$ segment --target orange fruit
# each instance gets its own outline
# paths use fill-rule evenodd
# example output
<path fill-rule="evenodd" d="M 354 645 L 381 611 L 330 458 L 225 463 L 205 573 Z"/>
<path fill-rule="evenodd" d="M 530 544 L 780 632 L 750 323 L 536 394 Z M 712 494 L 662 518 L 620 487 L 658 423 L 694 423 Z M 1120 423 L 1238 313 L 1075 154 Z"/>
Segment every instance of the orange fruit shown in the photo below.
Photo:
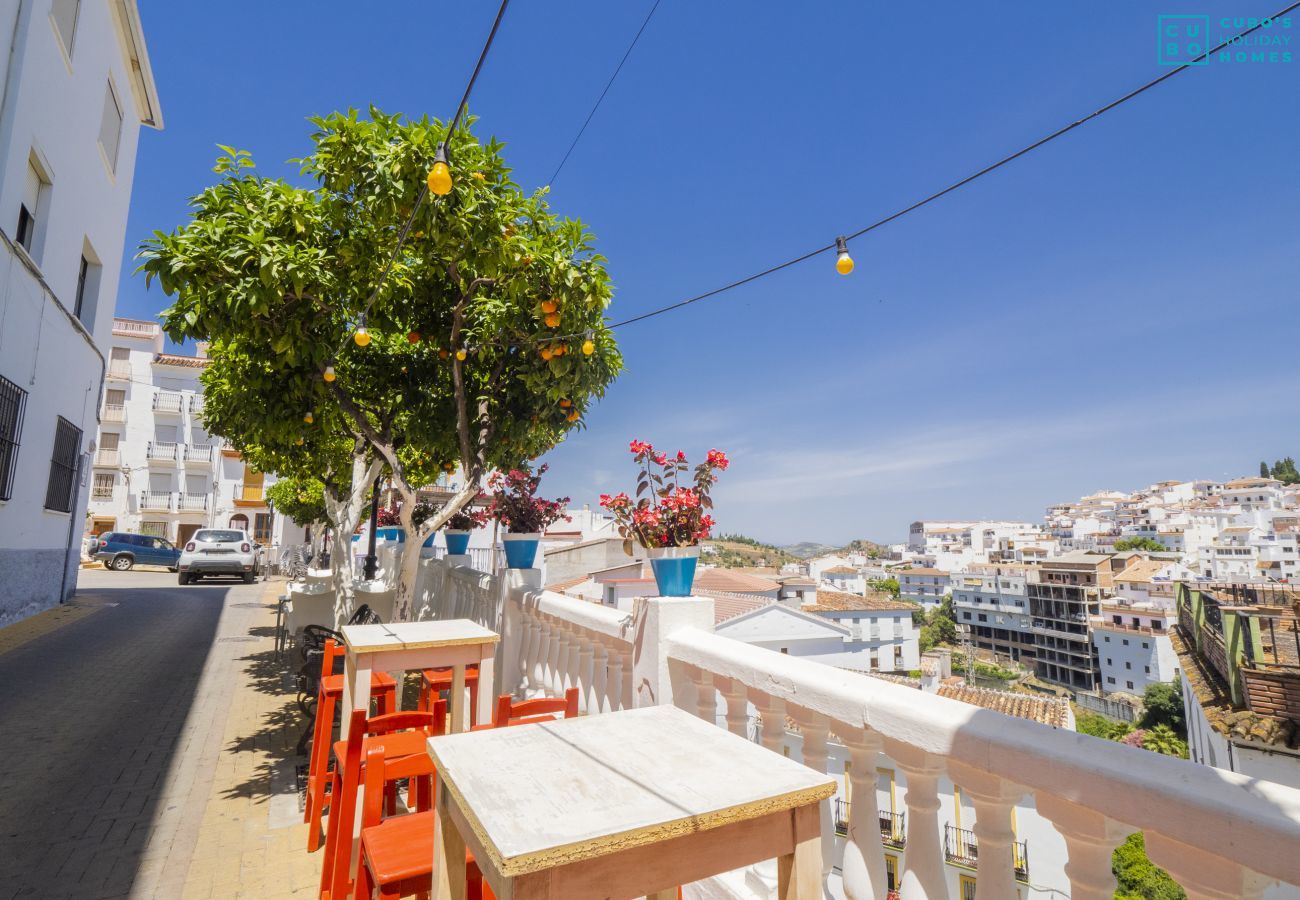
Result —
<path fill-rule="evenodd" d="M 572 405 L 570 400 L 566 399 L 559 400 L 559 407 L 566 409 Z"/>
<path fill-rule="evenodd" d="M 449 352 L 444 348 L 439 350 L 439 357 L 442 359 L 447 359 L 449 356 Z"/>
<path fill-rule="evenodd" d="M 563 356 L 567 351 L 567 345 L 563 344 L 559 344 L 553 349 L 553 354 L 557 356 Z"/>
<path fill-rule="evenodd" d="M 561 319 L 558 313 L 550 313 L 545 316 L 544 320 L 547 327 L 554 328 L 559 327 Z"/>
<path fill-rule="evenodd" d="M 534 261 L 532 255 L 524 255 L 521 260 L 522 265 L 527 266 L 531 266 Z"/>
<path fill-rule="evenodd" d="M 572 422 L 579 420 L 579 412 L 575 410 L 567 416 L 567 421 Z"/>
<path fill-rule="evenodd" d="M 558 310 L 558 304 L 553 300 L 546 300 L 541 303 L 542 312 L 546 314 L 556 313 Z"/>
<path fill-rule="evenodd" d="M 549 361 L 553 355 L 553 351 L 548 347 L 543 347 L 540 352 L 541 357 L 545 360 Z"/>
<path fill-rule="evenodd" d="M 413 331 L 408 333 L 407 338 L 408 342 L 412 344 L 418 343 L 420 340 L 420 335 L 417 331 Z"/>
<path fill-rule="evenodd" d="M 486 181 L 485 175 L 481 172 L 476 171 L 472 173 L 472 177 L 479 181 Z"/>

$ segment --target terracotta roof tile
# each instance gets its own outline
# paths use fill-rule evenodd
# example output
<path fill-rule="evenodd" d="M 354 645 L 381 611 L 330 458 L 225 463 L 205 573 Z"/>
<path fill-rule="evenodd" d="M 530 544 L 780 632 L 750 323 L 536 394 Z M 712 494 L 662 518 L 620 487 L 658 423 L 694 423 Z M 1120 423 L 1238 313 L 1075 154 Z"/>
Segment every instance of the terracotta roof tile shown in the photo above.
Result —
<path fill-rule="evenodd" d="M 876 593 L 864 596 L 822 589 L 818 591 L 815 604 L 803 606 L 804 612 L 840 611 L 910 611 L 916 608 L 911 604 L 895 601 L 886 594 Z"/>
<path fill-rule="evenodd" d="M 697 571 L 694 584 L 699 591 L 716 591 L 742 593 L 765 593 L 778 591 L 781 585 L 772 579 L 719 568 L 708 568 Z"/>
<path fill-rule="evenodd" d="M 706 591 L 696 590 L 695 594 L 709 597 L 714 600 L 715 626 L 749 612 L 776 603 L 772 599 L 765 597 L 756 597 L 752 595 L 738 594 L 720 591 Z"/>

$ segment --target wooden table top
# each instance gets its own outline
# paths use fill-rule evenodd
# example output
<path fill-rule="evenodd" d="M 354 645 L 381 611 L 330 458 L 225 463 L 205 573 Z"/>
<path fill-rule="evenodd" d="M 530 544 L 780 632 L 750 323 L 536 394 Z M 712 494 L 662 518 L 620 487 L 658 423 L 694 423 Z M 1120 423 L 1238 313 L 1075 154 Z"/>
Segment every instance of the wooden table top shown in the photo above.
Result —
<path fill-rule="evenodd" d="M 370 653 L 492 643 L 499 641 L 498 634 L 468 619 L 449 620 L 344 626 L 341 630 L 348 651 L 352 653 Z"/>
<path fill-rule="evenodd" d="M 499 871 L 512 877 L 803 806 L 832 796 L 836 785 L 831 778 L 671 706 L 658 706 L 552 722 L 430 738 L 428 750 L 452 796 Z"/>

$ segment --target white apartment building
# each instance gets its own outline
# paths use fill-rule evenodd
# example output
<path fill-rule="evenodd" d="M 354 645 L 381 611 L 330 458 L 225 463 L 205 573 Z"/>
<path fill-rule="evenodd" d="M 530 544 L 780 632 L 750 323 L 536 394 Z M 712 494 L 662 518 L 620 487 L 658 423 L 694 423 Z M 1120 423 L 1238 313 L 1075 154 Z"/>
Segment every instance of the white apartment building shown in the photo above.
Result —
<path fill-rule="evenodd" d="M 128 214 L 140 127 L 162 127 L 162 117 L 135 0 L 22 0 L 0 6 L 0 30 L 6 37 L 0 84 L 0 273 L 4 285 L 0 302 L 0 530 L 5 536 L 0 565 L 5 590 L 0 597 L 0 626 L 58 604 L 75 590 L 79 542 L 89 483 L 89 455 L 93 447 Z"/>
<path fill-rule="evenodd" d="M 1100 674 L 1099 687 L 1103 693 L 1122 692 L 1141 696 L 1148 685 L 1161 682 L 1172 682 L 1179 673 L 1179 664 L 1168 635 L 1173 622 L 1172 610 L 1117 604 L 1102 604 L 1100 616 L 1091 617 L 1092 643 L 1096 649 Z"/>
<path fill-rule="evenodd" d="M 263 475 L 245 464 L 237 452 L 208 435 L 201 421 L 203 401 L 199 375 L 208 362 L 205 357 L 164 353 L 164 338 L 156 322 L 115 318 L 111 334 L 110 357 L 97 449 L 92 462 L 93 477 L 89 513 L 92 534 L 115 530 L 156 535 L 181 546 L 199 527 L 243 527 L 261 544 L 281 543 L 286 537 L 274 532 L 292 525 L 270 511 L 264 489 L 274 482 L 274 475 Z M 296 527 L 287 539 L 300 540 Z"/>
<path fill-rule="evenodd" d="M 835 566 L 822 571 L 821 580 L 833 590 L 853 594 L 862 594 L 866 592 L 867 578 L 860 569 L 849 566 Z"/>
<path fill-rule="evenodd" d="M 928 609 L 938 605 L 944 596 L 949 593 L 950 579 L 949 572 L 937 569 L 924 567 L 915 567 L 895 572 L 900 585 L 900 597 L 918 603 Z"/>
<path fill-rule="evenodd" d="M 1027 573 L 1024 567 L 1006 566 L 980 566 L 969 572 L 955 573 L 951 578 L 954 613 L 958 626 L 975 647 L 1017 662 L 1034 655 L 1035 636 L 1032 628 L 1027 591 Z"/>

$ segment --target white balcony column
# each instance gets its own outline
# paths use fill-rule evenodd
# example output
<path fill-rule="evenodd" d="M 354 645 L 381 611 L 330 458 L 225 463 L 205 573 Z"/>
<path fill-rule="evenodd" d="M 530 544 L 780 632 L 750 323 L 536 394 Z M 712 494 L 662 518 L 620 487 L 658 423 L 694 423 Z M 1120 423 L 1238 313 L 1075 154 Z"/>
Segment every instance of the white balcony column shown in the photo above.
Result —
<path fill-rule="evenodd" d="M 593 668 L 594 660 L 594 643 L 591 635 L 578 632 L 575 628 L 574 634 L 576 667 L 574 685 L 579 691 L 579 709 L 585 714 L 592 714 L 597 711 L 592 695 L 594 676 Z"/>
<path fill-rule="evenodd" d="M 516 595 L 540 589 L 540 572 L 536 570 L 516 570 L 492 581 L 493 588 L 478 590 L 492 608 L 484 611 L 488 619 L 487 628 L 498 627 L 501 635 L 499 654 L 501 662 L 496 671 L 500 673 L 499 693 L 517 694 L 523 691 L 527 674 L 527 657 L 529 638 L 526 615 L 523 606 L 512 599 Z"/>
<path fill-rule="evenodd" d="M 691 667 L 691 677 L 694 687 L 694 714 L 710 724 L 717 724 L 717 694 L 713 675 L 706 671 Z"/>
<path fill-rule="evenodd" d="M 545 695 L 553 697 L 559 696 L 563 693 L 556 688 L 561 682 L 560 672 L 561 648 L 561 642 L 558 623 L 549 616 L 545 616 L 543 620 L 545 639 L 546 658 L 543 688 Z"/>
<path fill-rule="evenodd" d="M 749 701 L 754 704 L 757 714 L 762 720 L 759 729 L 759 741 L 764 748 L 779 754 L 784 754 L 786 737 L 784 700 L 764 693 L 750 690 Z"/>
<path fill-rule="evenodd" d="M 1027 791 L 1023 787 L 960 762 L 949 763 L 949 775 L 972 801 L 976 818 L 974 828 L 978 849 L 976 889 L 976 900 L 998 900 L 1016 896 L 1014 853 L 1015 834 L 1012 825 L 1012 808 Z"/>
<path fill-rule="evenodd" d="M 622 708 L 624 674 L 623 655 L 621 649 L 617 646 L 607 643 L 605 649 L 608 667 L 606 685 L 606 696 L 604 702 L 603 711 L 616 711 Z"/>
<path fill-rule="evenodd" d="M 886 738 L 884 745 L 885 754 L 893 759 L 906 776 L 906 803 L 907 807 L 906 848 L 900 893 L 909 900 L 944 900 L 948 895 L 945 866 L 938 816 L 940 806 L 937 792 L 938 780 L 942 770 L 942 758 L 898 741 Z"/>
<path fill-rule="evenodd" d="M 1153 863 L 1162 868 L 1184 889 L 1189 900 L 1260 900 L 1265 889 L 1275 882 L 1251 871 L 1230 859 L 1192 847 L 1148 829 L 1145 834 L 1147 856 Z"/>
<path fill-rule="evenodd" d="M 714 622 L 713 602 L 710 598 L 692 597 L 653 597 L 634 599 L 631 640 L 635 650 L 631 666 L 632 704 L 638 707 L 675 703 L 673 688 L 684 675 L 675 672 L 667 651 L 668 638 L 675 632 L 688 627 L 712 633 Z M 688 701 L 675 704 L 689 711 Z"/>
<path fill-rule="evenodd" d="M 538 671 L 540 640 L 540 633 L 535 615 L 525 607 L 521 612 L 523 618 L 525 631 L 523 685 L 524 696 L 532 696 L 537 692 L 539 683 Z"/>
<path fill-rule="evenodd" d="M 1112 868 L 1112 854 L 1132 830 L 1094 810 L 1056 796 L 1040 792 L 1035 795 L 1035 805 L 1038 813 L 1051 822 L 1064 839 L 1067 849 L 1067 861 L 1064 870 L 1070 884 L 1072 900 L 1109 900 L 1113 898 L 1117 883 Z"/>
<path fill-rule="evenodd" d="M 608 650 L 603 640 L 593 634 L 592 639 L 592 651 L 593 655 L 591 671 L 591 685 L 589 689 L 587 706 L 588 714 L 599 714 L 609 711 L 607 703 Z"/>
<path fill-rule="evenodd" d="M 716 681 L 723 695 L 726 707 L 725 718 L 728 730 L 733 734 L 748 740 L 748 724 L 749 720 L 747 688 L 744 684 L 734 679 L 727 678 Z"/>
<path fill-rule="evenodd" d="M 562 696 L 570 689 L 578 686 L 579 651 L 580 647 L 575 627 L 566 622 L 561 625 L 561 640 L 562 644 L 561 661 L 561 676 L 560 695 Z"/>
<path fill-rule="evenodd" d="M 827 773 L 828 761 L 828 742 L 830 721 L 825 715 L 799 707 L 789 707 L 788 712 L 798 725 L 802 736 L 802 763 L 820 773 Z M 822 864 L 822 875 L 824 883 L 833 869 L 835 833 L 831 798 L 820 803 Z"/>
<path fill-rule="evenodd" d="M 837 725 L 837 734 L 850 753 L 850 779 L 848 835 L 841 865 L 843 886 L 848 900 L 875 900 L 886 897 L 888 889 L 876 786 L 876 759 L 881 747 L 880 737 L 869 729 L 855 729 Z"/>

